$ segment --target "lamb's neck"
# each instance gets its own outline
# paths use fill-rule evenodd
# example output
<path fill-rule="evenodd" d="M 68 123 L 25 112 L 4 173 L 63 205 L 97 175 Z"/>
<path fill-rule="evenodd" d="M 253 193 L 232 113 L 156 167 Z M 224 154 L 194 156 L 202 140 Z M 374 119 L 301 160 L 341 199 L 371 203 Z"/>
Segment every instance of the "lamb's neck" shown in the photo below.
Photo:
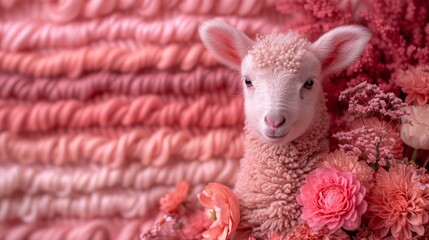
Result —
<path fill-rule="evenodd" d="M 251 164 L 259 161 L 276 160 L 282 161 L 282 165 L 287 168 L 296 169 L 304 167 L 312 157 L 328 150 L 327 140 L 327 133 L 329 125 L 328 115 L 326 109 L 322 108 L 317 114 L 316 112 L 315 120 L 307 131 L 301 136 L 292 142 L 282 145 L 275 145 L 262 142 L 259 137 L 246 126 L 245 125 L 246 145 L 246 150 L 244 159 L 247 159 Z M 284 156 L 280 158 L 279 156 Z"/>

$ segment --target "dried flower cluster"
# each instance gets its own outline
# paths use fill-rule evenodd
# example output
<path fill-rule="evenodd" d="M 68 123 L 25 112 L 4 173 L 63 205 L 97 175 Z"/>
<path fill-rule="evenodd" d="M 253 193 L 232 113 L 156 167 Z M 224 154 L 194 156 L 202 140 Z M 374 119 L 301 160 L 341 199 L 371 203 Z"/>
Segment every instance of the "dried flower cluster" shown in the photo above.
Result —
<path fill-rule="evenodd" d="M 383 120 L 392 122 L 400 120 L 402 116 L 404 116 L 406 112 L 402 108 L 406 106 L 401 99 L 395 96 L 392 92 L 384 93 L 378 86 L 364 82 L 352 87 L 351 87 L 341 92 L 339 99 L 341 101 L 348 101 L 349 106 L 348 111 L 353 114 L 355 114 L 360 118 L 371 116 L 376 116 Z"/>
<path fill-rule="evenodd" d="M 356 120 L 351 124 L 349 131 L 342 131 L 332 135 L 338 139 L 340 149 L 351 155 L 359 156 L 360 159 L 365 160 L 370 164 L 384 166 L 395 165 L 402 157 L 403 148 L 398 133 L 398 128 L 401 118 L 407 114 L 404 108 L 406 105 L 392 93 L 385 93 L 377 86 L 365 82 L 344 90 L 340 95 L 339 99 L 343 101 L 348 100 L 349 106 L 348 111 L 353 115 Z"/>

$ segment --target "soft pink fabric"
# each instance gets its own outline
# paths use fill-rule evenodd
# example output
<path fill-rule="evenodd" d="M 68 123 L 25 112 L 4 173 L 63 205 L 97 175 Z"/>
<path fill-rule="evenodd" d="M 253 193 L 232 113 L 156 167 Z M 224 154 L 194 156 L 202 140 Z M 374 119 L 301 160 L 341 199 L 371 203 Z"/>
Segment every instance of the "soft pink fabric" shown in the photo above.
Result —
<path fill-rule="evenodd" d="M 204 1 L 194 0 L 161 0 L 157 1 L 147 0 L 107 0 L 109 1 L 97 0 L 85 1 L 79 0 L 41 1 L 15 0 L 0 1 L 0 10 L 9 13 L 2 18 L 9 19 L 16 19 L 18 15 L 25 16 L 30 16 L 37 19 L 43 19 L 54 22 L 62 23 L 80 19 L 86 19 L 103 17 L 115 13 L 122 13 L 135 14 L 140 17 L 155 17 L 165 13 L 176 11 L 191 15 L 228 15 L 247 16 L 256 15 L 267 10 L 275 8 L 275 1 L 271 0 L 262 1 L 256 0 L 220 0 L 208 0 Z"/>
<path fill-rule="evenodd" d="M 41 102 L 34 104 L 26 103 L 22 104 L 11 101 L 0 100 L 0 131 L 21 132 L 31 132 L 48 131 L 60 128 L 78 129 L 94 127 L 129 127 L 142 125 L 147 126 L 179 126 L 183 128 L 190 127 L 199 127 L 205 129 L 217 127 L 238 127 L 242 126 L 244 119 L 243 101 L 242 97 L 231 98 L 223 94 L 210 93 L 198 95 L 193 97 L 161 95 L 145 95 L 138 97 L 110 97 L 92 102 L 83 102 L 74 100 L 58 101 L 51 103 Z"/>
<path fill-rule="evenodd" d="M 220 92 L 227 96 L 237 95 L 241 90 L 242 83 L 237 72 L 224 68 L 209 68 L 197 67 L 195 70 L 187 72 L 183 71 L 152 71 L 141 74 L 124 74 L 100 72 L 86 75 L 76 79 L 64 78 L 33 78 L 20 75 L 0 73 L 0 99 L 14 99 L 26 101 L 54 101 L 70 99 L 80 100 L 84 101 L 106 95 L 110 96 L 117 95 L 138 96 L 146 94 L 153 94 L 177 96 L 190 96 L 208 92 Z"/>
<path fill-rule="evenodd" d="M 147 220 L 157 214 L 156 206 L 159 200 L 171 187 L 157 186 L 143 192 L 124 189 L 98 191 L 93 193 L 83 194 L 75 193 L 69 197 L 60 197 L 49 195 L 15 195 L 11 197 L 5 197 L 0 199 L 0 207 L 2 210 L 0 213 L 0 221 L 6 221 L 19 220 L 27 222 L 33 222 L 45 219 L 53 219 L 58 217 L 77 218 L 87 219 L 101 217 L 113 217 L 117 216 L 128 219 L 137 218 L 143 220 Z"/>
<path fill-rule="evenodd" d="M 154 166 L 145 167 L 140 164 L 135 163 L 123 168 L 112 168 L 85 163 L 79 164 L 61 166 L 41 165 L 24 165 L 16 163 L 4 164 L 0 164 L 0 198 L 9 197 L 20 192 L 33 195 L 38 194 L 45 194 L 60 197 L 71 197 L 76 193 L 87 194 L 110 189 L 116 189 L 127 188 L 142 192 L 150 189 L 155 186 L 172 186 L 184 179 L 192 185 L 204 184 L 210 181 L 222 182 L 232 186 L 235 181 L 235 172 L 238 166 L 238 159 L 211 159 L 203 162 L 199 161 L 173 163 L 158 167 Z"/>
<path fill-rule="evenodd" d="M 8 51 L 36 50 L 79 47 L 91 45 L 99 46 L 102 45 L 111 45 L 117 42 L 116 46 L 121 46 L 120 41 L 129 40 L 128 46 L 138 46 L 146 43 L 159 44 L 167 44 L 177 42 L 189 42 L 198 40 L 198 27 L 203 21 L 213 18 L 209 15 L 198 15 L 200 16 L 175 14 L 163 19 L 146 20 L 135 16 L 130 16 L 117 14 L 104 18 L 100 18 L 88 21 L 79 22 L 75 22 L 65 25 L 59 25 L 55 24 L 23 21 L 3 22 L 0 23 L 0 49 Z M 257 34 L 267 34 L 273 31 L 280 31 L 279 25 L 275 23 L 272 15 L 266 15 L 264 18 L 256 17 L 245 19 L 234 16 L 228 16 L 220 17 L 217 19 L 233 24 L 250 36 L 254 36 Z"/>
<path fill-rule="evenodd" d="M 54 133 L 29 137 L 19 136 L 6 132 L 0 133 L 0 162 L 11 161 L 22 163 L 42 163 L 63 165 L 67 163 L 87 161 L 113 167 L 125 166 L 134 162 L 138 162 L 145 166 L 151 165 L 160 166 L 183 159 L 189 161 L 203 161 L 215 158 L 238 159 L 243 153 L 243 135 L 241 130 L 236 128 L 207 130 L 193 129 L 180 129 L 168 127 L 161 128 L 134 128 L 112 137 L 88 133 Z"/>
<path fill-rule="evenodd" d="M 0 223 L 0 231 L 4 240 L 29 240 L 52 239 L 58 239 L 71 240 L 75 239 L 86 240 L 103 240 L 112 239 L 122 240 L 137 239 L 142 231 L 143 232 L 151 225 L 151 221 L 145 221 L 137 219 L 129 219 L 111 218 L 107 219 L 99 218 L 101 219 L 81 220 L 77 219 L 49 220 L 30 223 L 15 222 L 13 223 Z"/>
<path fill-rule="evenodd" d="M 2 51 L 0 53 L 0 71 L 12 73 L 17 73 L 39 77 L 51 77 L 65 75 L 71 77 L 78 77 L 88 72 L 101 71 L 115 71 L 123 73 L 134 73 L 145 69 L 152 68 L 163 70 L 178 68 L 182 70 L 190 70 L 194 68 L 198 65 L 205 66 L 213 66 L 218 65 L 211 55 L 206 51 L 201 43 L 187 44 L 179 44 L 175 43 L 162 47 L 158 45 L 148 45 L 132 51 L 113 47 L 84 47 L 72 50 L 63 50 L 58 52 L 38 53 L 34 52 L 28 53 L 13 53 Z"/>

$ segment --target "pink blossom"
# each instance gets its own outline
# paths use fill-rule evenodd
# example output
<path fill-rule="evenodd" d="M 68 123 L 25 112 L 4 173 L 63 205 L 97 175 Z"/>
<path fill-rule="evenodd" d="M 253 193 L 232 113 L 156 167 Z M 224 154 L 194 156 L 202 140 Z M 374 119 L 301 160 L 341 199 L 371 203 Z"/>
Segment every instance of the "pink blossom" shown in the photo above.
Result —
<path fill-rule="evenodd" d="M 224 240 L 230 238 L 235 232 L 237 228 L 238 224 L 240 220 L 240 216 L 238 200 L 233 193 L 229 188 L 222 184 L 216 183 L 209 183 L 205 188 L 202 193 L 198 194 L 198 198 L 200 202 L 206 210 L 208 217 L 213 221 L 211 225 L 208 230 L 204 232 L 202 236 L 206 239 L 219 240 Z"/>
<path fill-rule="evenodd" d="M 328 167 L 335 168 L 342 172 L 351 172 L 355 173 L 356 177 L 367 190 L 371 189 L 374 185 L 373 179 L 374 171 L 365 161 L 357 161 L 360 159 L 356 156 L 352 156 L 348 155 L 343 151 L 338 150 L 334 152 L 327 155 L 323 157 L 323 159 L 321 163 L 321 167 Z"/>
<path fill-rule="evenodd" d="M 281 240 L 328 240 L 332 239 L 339 240 L 349 240 L 349 236 L 343 231 L 340 229 L 331 234 L 327 233 L 329 232 L 327 228 L 325 227 L 319 231 L 315 232 L 306 224 L 302 224 L 294 228 L 288 233 L 286 237 L 280 238 L 278 239 Z M 270 235 L 276 237 L 278 236 L 276 235 Z"/>
<path fill-rule="evenodd" d="M 411 177 L 412 182 L 415 184 L 418 189 L 424 190 L 428 190 L 429 188 L 429 174 L 425 173 L 428 171 L 426 169 L 422 168 L 414 170 Z"/>
<path fill-rule="evenodd" d="M 180 181 L 176 186 L 175 190 L 167 194 L 163 197 L 160 200 L 160 208 L 161 212 L 166 213 L 176 211 L 180 204 L 182 204 L 186 199 L 189 187 L 189 184 L 185 181 Z"/>
<path fill-rule="evenodd" d="M 209 228 L 210 224 L 210 222 L 206 217 L 205 213 L 203 211 L 199 210 L 184 218 L 183 223 L 183 234 L 188 237 L 186 238 L 189 239 L 202 239 L 202 234 L 205 230 Z"/>
<path fill-rule="evenodd" d="M 339 97 L 339 100 L 343 101 L 347 100 L 349 105 L 348 109 L 351 113 L 355 113 L 358 117 L 365 117 L 374 115 L 381 116 L 382 119 L 389 118 L 385 120 L 401 120 L 399 119 L 407 113 L 401 108 L 406 106 L 401 99 L 395 96 L 392 92 L 386 93 L 381 90 L 378 86 L 364 82 L 352 87 L 345 89 L 347 90 L 342 91 Z"/>
<path fill-rule="evenodd" d="M 385 93 L 377 86 L 365 83 L 362 83 L 352 88 L 348 88 L 340 94 L 340 100 L 348 100 L 350 113 L 354 114 L 356 119 L 350 126 L 351 130 L 347 131 L 342 131 L 332 135 L 339 140 L 339 148 L 351 155 L 355 155 L 371 164 L 375 163 L 381 166 L 388 166 L 393 165 L 402 160 L 403 148 L 402 143 L 399 138 L 398 127 L 401 118 L 407 114 L 403 107 L 406 105 L 392 93 Z"/>
<path fill-rule="evenodd" d="M 403 117 L 404 122 L 401 126 L 401 137 L 405 144 L 414 148 L 415 149 L 422 149 L 429 150 L 429 105 L 424 105 L 420 106 L 412 106 L 406 107 L 403 109 L 409 113 L 409 115 Z"/>
<path fill-rule="evenodd" d="M 348 172 L 341 172 L 333 168 L 318 168 L 307 176 L 306 183 L 301 187 L 301 191 L 297 198 L 298 203 L 303 206 L 303 211 L 301 218 L 315 231 L 321 230 L 325 227 L 329 228 L 329 233 L 333 233 L 342 227 L 347 230 L 355 230 L 359 228 L 361 221 L 362 214 L 367 210 L 367 204 L 364 198 L 367 191 L 356 178 L 354 173 Z"/>
<path fill-rule="evenodd" d="M 380 230 L 381 237 L 387 236 L 389 232 L 396 239 L 411 239 L 414 233 L 422 237 L 425 231 L 424 225 L 428 223 L 429 219 L 428 210 L 429 212 L 429 189 L 419 189 L 413 181 L 412 176 L 415 171 L 413 167 L 402 165 L 398 165 L 388 171 L 380 168 L 376 176 L 376 186 L 373 188 L 368 197 L 368 217 L 370 217 L 369 227 L 376 230 Z"/>
<path fill-rule="evenodd" d="M 404 93 L 408 94 L 405 99 L 406 104 L 411 104 L 416 103 L 420 105 L 424 105 L 424 104 L 428 103 L 429 97 L 429 65 L 420 65 L 416 67 L 410 67 L 408 70 L 404 71 L 400 69 L 398 72 L 395 82 L 401 88 Z"/>

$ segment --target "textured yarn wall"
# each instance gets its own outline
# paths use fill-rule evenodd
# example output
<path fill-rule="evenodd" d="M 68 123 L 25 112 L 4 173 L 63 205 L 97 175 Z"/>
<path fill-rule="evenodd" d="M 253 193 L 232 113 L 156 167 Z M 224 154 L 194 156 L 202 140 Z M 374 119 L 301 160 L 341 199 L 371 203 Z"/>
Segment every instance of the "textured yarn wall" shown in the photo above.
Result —
<path fill-rule="evenodd" d="M 275 11 L 275 0 L 85 0 L 36 1 L 22 0 L 0 1 L 0 240 L 36 239 L 135 239 L 151 225 L 157 213 L 159 198 L 169 191 L 181 180 L 189 181 L 195 194 L 208 182 L 215 181 L 232 186 L 243 149 L 243 100 L 240 92 L 241 84 L 238 74 L 219 65 L 204 48 L 198 37 L 198 27 L 202 21 L 214 18 L 230 23 L 251 36 L 280 31 L 286 18 Z"/>

